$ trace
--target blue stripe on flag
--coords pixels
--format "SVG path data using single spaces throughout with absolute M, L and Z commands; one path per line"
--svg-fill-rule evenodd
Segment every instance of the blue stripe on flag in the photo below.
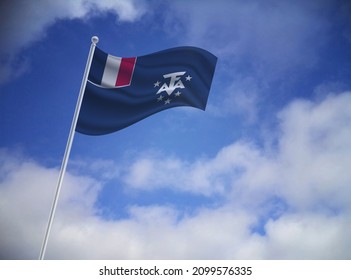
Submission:
M 107 59 L 108 55 L 104 52 L 97 48 L 96 47 L 94 54 L 89 75 L 88 80 L 98 85 L 101 85 L 103 75 Z

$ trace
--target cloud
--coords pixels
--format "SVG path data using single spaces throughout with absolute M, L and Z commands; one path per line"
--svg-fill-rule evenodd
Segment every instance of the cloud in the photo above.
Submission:
M 209 50 L 219 57 L 216 72 L 218 82 L 226 81 L 217 88 L 215 83 L 213 90 L 221 94 L 214 95 L 210 107 L 212 112 L 218 115 L 224 115 L 238 114 L 248 124 L 253 124 L 263 113 L 263 103 L 268 101 L 271 107 L 279 99 L 293 94 L 286 91 L 287 86 L 305 78 L 308 71 L 315 70 L 323 60 L 322 55 L 331 42 L 332 31 L 339 23 L 331 16 L 344 8 L 341 3 L 329 0 L 317 1 L 278 1 L 274 0 L 260 1 L 234 1 L 220 0 L 218 1 L 168 1 L 168 7 L 164 14 L 164 30 L 168 31 L 169 36 L 181 43 L 199 46 Z M 270 100 L 273 91 L 278 98 Z
M 231 190 L 237 195 L 251 199 L 252 192 L 265 194 L 272 193 L 279 194 L 295 207 L 308 207 L 322 200 L 331 207 L 341 206 L 346 207 L 350 201 L 346 199 L 350 180 L 347 169 L 351 162 L 351 146 L 349 142 L 351 131 L 348 125 L 351 121 L 351 114 L 349 108 L 351 101 L 350 93 L 331 95 L 318 104 L 304 100 L 296 100 L 279 113 L 278 118 L 280 123 L 277 147 L 263 150 L 249 142 L 239 141 L 221 149 L 214 158 L 200 159 L 191 163 L 176 158 L 148 155 L 142 156 L 131 164 L 124 178 L 127 185 L 133 188 L 148 189 L 166 187 L 181 191 L 192 191 L 202 195 L 223 194 Z
M 68 1 L 40 0 L 35 2 L 16 0 L 14 1 L 6 0 L 1 2 L 0 7 L 0 36 L 2 39 L 2 47 L 0 53 L 0 72 L 1 74 L 0 83 L 6 82 L 11 78 L 18 76 L 25 70 L 25 67 L 18 63 L 23 59 L 18 58 L 19 52 L 34 42 L 38 41 L 44 37 L 47 29 L 57 21 L 65 19 L 84 19 L 104 13 L 110 12 L 116 15 L 118 21 L 127 21 L 131 22 L 140 18 L 145 12 L 144 2 L 131 0 L 125 1 L 116 1 L 104 0 L 100 1 L 92 0 L 72 0 Z M 20 69 L 18 71 L 18 65 L 20 65 Z
M 40 248 L 54 193 L 54 188 L 56 184 L 58 176 L 58 170 L 44 167 L 28 158 L 22 155 L 11 153 L 3 148 L 0 152 L 0 191 L 1 195 L 0 202 L 0 219 L 1 223 L 0 254 L 0 259 L 20 259 L 37 258 Z M 78 177 L 67 174 L 65 186 L 61 196 L 58 211 L 70 221 L 78 220 L 85 216 L 94 215 L 92 206 L 96 198 L 97 193 L 100 187 L 98 183 L 90 178 L 82 176 Z
M 280 140 L 280 162 L 283 163 L 281 171 L 282 176 L 289 175 L 289 181 L 286 183 L 284 191 L 287 191 L 292 202 L 296 198 L 295 204 L 304 207 L 313 207 L 315 201 L 323 202 L 333 209 L 344 208 L 348 209 L 347 205 L 351 202 L 348 198 L 348 186 L 350 182 L 350 178 L 347 174 L 347 167 L 351 162 L 351 147 L 348 140 L 351 135 L 351 131 L 348 125 L 351 120 L 351 114 L 347 107 L 351 101 L 350 93 L 336 96 L 330 95 L 322 102 L 317 105 L 310 102 L 302 101 L 298 101 L 293 103 L 285 110 L 280 115 L 284 137 Z M 295 185 L 299 185 L 301 189 L 297 189 Z
M 95 172 L 101 172 L 103 181 L 112 175 L 103 171 L 114 165 L 109 161 L 102 160 L 90 167 L 83 165 L 84 174 L 79 172 L 79 161 L 75 162 L 74 174 L 68 171 L 49 244 L 47 257 L 55 259 L 349 259 L 351 250 L 351 198 L 350 189 L 351 177 L 348 169 L 351 163 L 350 124 L 351 93 L 331 94 L 317 102 L 296 100 L 278 114 L 279 125 L 274 134 L 276 138 L 275 146 L 262 148 L 246 141 L 238 141 L 222 148 L 213 158 L 205 157 L 192 162 L 152 152 L 123 162 L 124 168 L 112 174 L 124 183 L 124 188 L 136 190 L 141 193 L 152 192 L 167 188 L 175 193 L 179 192 L 208 197 L 216 203 L 210 207 L 193 204 L 194 211 L 188 212 L 171 205 L 153 204 L 142 206 L 135 204 L 128 204 L 128 215 L 121 219 L 112 220 L 103 217 L 96 203 L 103 187 L 102 183 L 85 173 L 90 170 L 95 177 Z M 39 251 L 58 173 L 58 169 L 45 167 L 25 156 L 2 149 L 0 153 L 0 254 L 3 259 L 36 258 Z
M 254 124 L 257 120 L 260 112 L 259 105 L 262 101 L 260 95 L 265 87 L 259 84 L 255 78 L 246 76 L 247 77 L 241 77 L 239 76 L 232 80 L 229 86 L 225 87 L 223 94 L 223 98 L 219 100 L 215 103 L 209 105 L 209 111 L 213 114 L 217 116 L 222 116 L 235 115 L 244 116 L 244 120 L 249 124 Z
M 142 156 L 130 165 L 123 178 L 128 187 L 139 189 L 150 190 L 162 188 L 170 188 L 176 191 L 191 192 L 206 196 L 210 196 L 216 194 L 224 194 L 227 190 L 227 184 L 240 177 L 252 161 L 258 162 L 260 152 L 249 144 L 238 142 L 226 147 L 219 151 L 215 158 L 211 159 L 208 158 L 200 159 L 194 162 L 185 162 L 180 159 L 159 155 L 148 155 Z
M 166 14 L 165 24 L 170 34 L 178 37 L 182 34 L 181 39 L 193 44 L 201 45 L 211 49 L 219 56 L 230 56 L 235 58 L 237 64 L 249 61 L 252 67 L 262 75 L 276 75 L 280 72 L 299 66 L 310 67 L 316 63 L 320 49 L 328 39 L 331 24 L 326 12 L 331 9 L 332 1 L 294 1 L 294 4 L 290 1 L 244 1 L 224 1 L 208 1 L 175 1 L 169 4 L 173 7 Z
M 99 14 L 109 12 L 114 13 L 119 21 L 136 21 L 144 12 L 144 6 L 140 0 L 137 5 L 136 1 L 111 1 L 107 0 L 97 1 L 93 0 L 63 1 L 36 1 L 34 6 L 32 2 L 15 0 L 16 1 L 4 1 L 1 8 L 2 14 L 2 37 L 6 38 L 4 46 L 7 52 L 12 52 L 24 47 L 35 41 L 39 40 L 44 36 L 47 28 L 58 20 L 67 19 L 82 19 Z
M 268 259 L 275 259 L 279 256 L 285 259 L 339 259 L 350 259 L 350 254 L 348 251 L 351 245 L 351 241 L 348 236 L 351 230 L 350 223 L 350 216 L 326 216 L 315 214 L 304 213 L 299 215 L 287 215 L 276 221 L 269 221 L 266 226 L 267 234 L 268 238 L 264 242 L 264 248 L 262 255 Z

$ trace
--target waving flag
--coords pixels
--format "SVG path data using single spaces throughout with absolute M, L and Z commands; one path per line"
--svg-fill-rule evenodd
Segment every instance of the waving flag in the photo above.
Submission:
M 99 135 L 111 133 L 120 130 L 153 114 L 169 108 L 180 106 L 190 106 L 205 110 L 217 59 L 214 55 L 205 50 L 194 47 L 178 47 L 139 57 L 123 58 L 110 55 L 97 48 L 95 49 L 76 129 L 80 133 L 92 135 Z

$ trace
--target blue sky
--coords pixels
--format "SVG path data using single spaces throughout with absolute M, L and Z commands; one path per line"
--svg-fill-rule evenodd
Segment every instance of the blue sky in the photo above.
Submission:
M 113 55 L 125 57 L 142 55 L 172 47 L 188 45 L 204 48 L 217 55 L 218 61 L 206 111 L 183 107 L 163 111 L 116 133 L 103 136 L 89 136 L 76 134 L 46 256 L 50 259 L 349 259 L 351 255 L 351 140 L 351 4 L 347 1 L 320 0 L 304 1 L 160 1 L 104 0 L 50 1 L 16 1 L 1 1 L 0 8 L 2 46 L 0 52 L 0 258 L 5 259 L 34 259 L 38 257 L 86 61 L 92 35 L 100 36 L 98 47 Z

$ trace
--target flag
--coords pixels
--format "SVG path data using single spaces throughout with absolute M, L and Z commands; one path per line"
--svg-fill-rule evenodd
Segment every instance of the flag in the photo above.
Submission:
M 179 106 L 190 106 L 205 110 L 217 59 L 214 55 L 207 51 L 196 47 L 180 47 L 169 49 L 143 56 L 126 58 L 113 56 L 104 52 L 96 47 L 93 57 L 76 128 L 78 132 L 91 135 L 99 135 L 111 133 L 127 127 L 151 115 L 166 109 Z

